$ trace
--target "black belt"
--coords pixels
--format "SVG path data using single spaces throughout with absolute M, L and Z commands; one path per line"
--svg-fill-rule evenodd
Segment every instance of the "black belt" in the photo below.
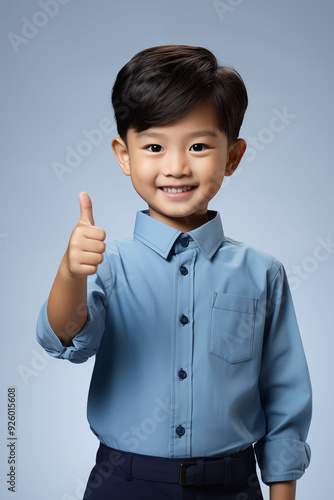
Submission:
M 151 481 L 178 484 L 182 486 L 223 484 L 229 486 L 238 483 L 246 482 L 255 471 L 255 459 L 252 445 L 242 452 L 216 457 L 183 458 L 179 459 L 173 458 L 156 457 L 125 452 L 108 447 L 101 443 L 97 455 L 96 467 L 101 470 L 101 475 L 112 474 L 124 476 L 128 481 L 133 478 Z

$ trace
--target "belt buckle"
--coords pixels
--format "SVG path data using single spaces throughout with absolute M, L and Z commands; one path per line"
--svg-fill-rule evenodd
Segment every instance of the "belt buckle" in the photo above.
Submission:
M 193 465 L 197 465 L 197 462 L 195 461 L 189 461 L 180 464 L 179 477 L 179 485 L 184 486 L 190 486 L 195 484 L 192 484 L 186 483 L 185 476 L 187 467 Z

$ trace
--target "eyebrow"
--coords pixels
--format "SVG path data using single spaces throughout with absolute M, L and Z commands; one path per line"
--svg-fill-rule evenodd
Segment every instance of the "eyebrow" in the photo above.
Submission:
M 217 134 L 212 130 L 199 130 L 201 131 L 196 131 L 191 133 L 188 135 L 190 138 L 206 136 L 217 138 Z M 151 132 L 147 130 L 145 130 L 137 134 L 138 137 L 144 137 L 161 138 L 165 136 L 165 134 L 157 132 Z

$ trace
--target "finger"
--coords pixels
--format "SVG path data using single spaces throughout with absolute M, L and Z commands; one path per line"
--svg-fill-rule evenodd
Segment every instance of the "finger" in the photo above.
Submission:
M 79 221 L 85 224 L 95 226 L 92 209 L 92 203 L 90 198 L 88 194 L 84 192 L 79 193 L 80 211 L 80 219 Z
M 106 237 L 106 233 L 103 229 L 96 226 L 88 226 L 87 223 L 83 222 L 81 224 L 77 225 L 73 232 L 73 234 L 76 240 L 82 237 L 89 239 L 95 240 L 104 241 Z
M 95 274 L 97 271 L 98 266 L 92 265 L 88 265 L 83 264 L 79 265 L 74 274 L 77 276 L 81 277 Z
M 96 239 L 92 239 L 86 238 L 86 239 L 82 247 L 82 251 L 89 252 L 101 254 L 105 252 L 106 246 L 104 242 L 100 240 Z
M 80 266 L 97 266 L 103 262 L 103 255 L 99 253 L 86 252 L 82 252 L 84 253 L 80 256 Z

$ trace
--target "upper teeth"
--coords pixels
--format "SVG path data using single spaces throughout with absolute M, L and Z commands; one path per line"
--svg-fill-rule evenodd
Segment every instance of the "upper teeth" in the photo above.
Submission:
M 168 187 L 164 187 L 162 188 L 164 192 L 173 193 L 179 193 L 191 190 L 193 188 L 190 186 L 185 186 L 187 187 L 172 188 Z

